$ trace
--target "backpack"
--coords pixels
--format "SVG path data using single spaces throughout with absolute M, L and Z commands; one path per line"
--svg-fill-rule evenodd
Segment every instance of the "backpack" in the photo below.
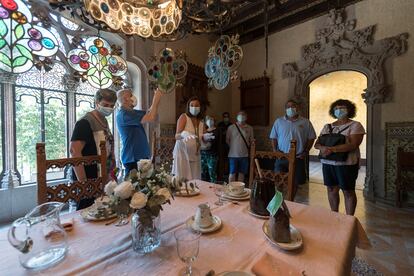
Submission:
M 318 137 L 319 142 L 322 146 L 333 147 L 331 146 L 341 145 L 346 143 L 346 136 L 342 134 L 341 133 L 350 127 L 351 124 L 346 127 L 337 133 L 332 133 L 333 129 L 331 124 L 328 124 L 329 132 L 328 134 L 324 134 Z M 320 153 L 318 157 L 320 159 L 322 159 L 337 161 L 341 161 L 343 162 L 347 160 L 348 156 L 348 152 L 336 152 L 330 154 L 326 156 L 322 156 Z

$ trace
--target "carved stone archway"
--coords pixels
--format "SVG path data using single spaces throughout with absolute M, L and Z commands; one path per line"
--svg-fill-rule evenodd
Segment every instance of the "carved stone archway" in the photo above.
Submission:
M 388 83 L 384 64 L 387 59 L 398 56 L 406 52 L 408 34 L 404 33 L 374 42 L 373 36 L 375 24 L 359 30 L 355 30 L 356 20 L 347 20 L 344 9 L 334 9 L 329 11 L 324 27 L 316 31 L 316 42 L 303 46 L 302 51 L 302 59 L 297 62 L 283 64 L 282 73 L 282 78 L 291 78 L 292 82 L 290 86 L 291 92 L 295 98 L 306 106 L 307 111 L 309 107 L 309 85 L 313 80 L 322 75 L 333 71 L 346 70 L 359 71 L 367 76 L 367 87 L 361 95 L 367 105 L 367 170 L 364 188 L 364 196 L 373 201 L 376 197 L 375 189 L 379 186 L 383 187 L 384 166 L 381 145 L 383 145 L 383 136 L 381 132 L 380 110 L 379 106 L 390 99 L 390 80 Z

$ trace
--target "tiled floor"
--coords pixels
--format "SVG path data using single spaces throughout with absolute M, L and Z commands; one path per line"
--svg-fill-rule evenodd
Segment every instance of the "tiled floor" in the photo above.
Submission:
M 357 250 L 356 254 L 385 275 L 414 275 L 414 219 L 413 221 L 414 210 L 404 210 L 382 205 L 378 203 L 374 204 L 363 199 L 362 191 L 357 191 L 358 202 L 355 216 L 359 219 L 372 243 L 372 249 L 368 250 Z M 326 188 L 322 185 L 318 183 L 309 183 L 300 188 L 296 201 L 311 205 L 316 205 L 329 208 L 329 204 L 326 193 Z M 345 213 L 344 208 L 343 197 L 341 194 L 341 203 L 340 212 Z
M 320 162 L 309 162 L 309 178 L 310 182 L 316 183 L 323 184 L 322 165 Z M 359 190 L 363 190 L 366 172 L 366 167 L 361 165 L 356 183 L 356 189 Z

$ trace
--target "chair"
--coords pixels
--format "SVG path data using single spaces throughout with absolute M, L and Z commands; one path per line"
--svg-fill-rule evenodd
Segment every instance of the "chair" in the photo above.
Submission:
M 254 141 L 252 144 L 250 150 L 250 171 L 249 184 L 251 188 L 254 179 L 257 172 L 255 165 L 254 159 L 258 158 L 257 159 L 263 163 L 263 160 L 272 160 L 271 168 L 261 168 L 262 173 L 263 177 L 273 179 L 278 190 L 282 192 L 285 199 L 293 201 L 294 193 L 295 164 L 296 162 L 296 141 L 292 139 L 289 153 L 276 152 L 260 151 L 256 151 L 256 145 Z M 274 172 L 274 161 L 277 159 L 287 159 L 289 162 L 289 170 L 287 173 L 283 172 Z
M 108 176 L 107 169 L 107 162 L 106 143 L 101 140 L 100 147 L 101 155 L 59 159 L 47 160 L 45 152 L 45 143 L 36 143 L 37 163 L 37 174 L 38 196 L 38 204 L 52 201 L 65 202 L 72 199 L 78 202 L 83 198 L 99 197 L 103 192 L 104 185 L 107 183 Z M 72 181 L 70 183 L 48 184 L 46 177 L 47 170 L 51 168 L 64 168 L 68 165 L 72 166 L 97 164 L 98 162 L 100 165 L 101 176 L 95 179 L 88 179 L 84 182 Z
M 404 151 L 402 147 L 399 147 L 397 151 L 397 172 L 395 185 L 396 187 L 396 203 L 397 207 L 401 207 L 402 203 L 402 195 L 403 191 L 414 191 L 414 152 L 408 152 Z
M 173 151 L 175 144 L 176 140 L 174 136 L 161 136 L 157 137 L 156 133 L 154 130 L 152 137 L 152 147 L 151 145 L 152 151 L 152 155 L 153 153 L 152 159 L 155 166 L 159 166 L 160 165 L 168 162 L 171 163 L 173 159 Z

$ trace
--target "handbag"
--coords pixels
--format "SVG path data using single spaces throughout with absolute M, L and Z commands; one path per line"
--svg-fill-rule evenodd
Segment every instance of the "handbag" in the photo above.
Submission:
M 318 138 L 319 142 L 322 146 L 332 147 L 337 145 L 341 145 L 346 143 L 346 136 L 342 134 L 340 134 L 351 126 L 349 125 L 337 133 L 332 133 L 333 129 L 331 124 L 328 124 L 329 132 L 328 134 L 324 134 L 322 135 Z M 346 161 L 348 157 L 348 152 L 335 152 L 323 157 L 320 153 L 318 157 L 320 159 L 324 159 L 336 161 Z

